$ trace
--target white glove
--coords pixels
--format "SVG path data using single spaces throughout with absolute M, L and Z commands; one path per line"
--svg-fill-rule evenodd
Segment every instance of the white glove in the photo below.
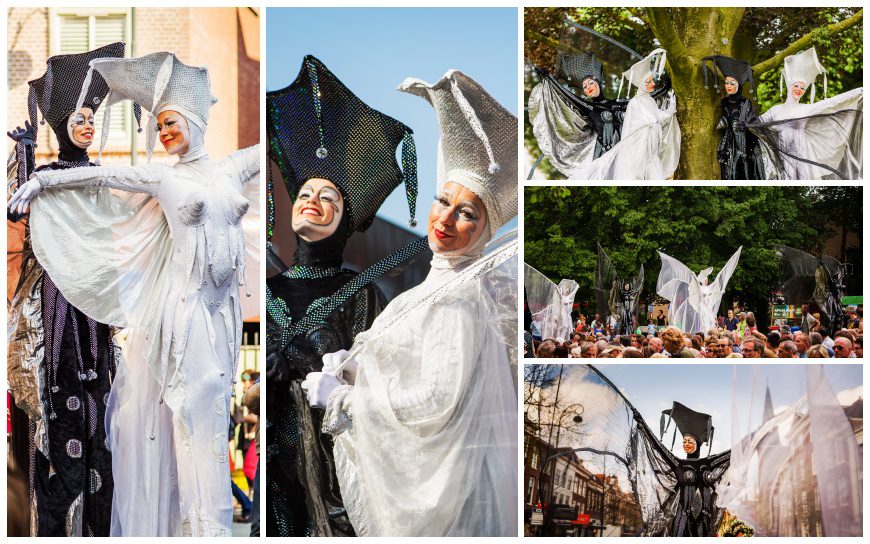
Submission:
M 348 350 L 341 350 L 339 351 L 325 354 L 322 358 L 323 364 L 322 372 L 327 373 L 332 375 L 336 375 L 336 372 L 341 364 L 348 358 L 349 354 Z
M 23 215 L 28 208 L 31 200 L 41 192 L 42 188 L 41 184 L 36 177 L 32 177 L 23 185 L 19 186 L 10 199 L 8 205 L 9 211 Z
M 307 375 L 301 386 L 306 392 L 309 403 L 312 407 L 326 408 L 329 397 L 334 390 L 342 384 L 339 381 L 335 376 L 321 372 L 314 372 Z
M 354 384 L 358 363 L 355 359 L 349 358 L 350 354 L 347 350 L 340 350 L 340 351 L 324 355 L 323 358 L 323 371 L 335 376 L 344 383 L 350 384 Z

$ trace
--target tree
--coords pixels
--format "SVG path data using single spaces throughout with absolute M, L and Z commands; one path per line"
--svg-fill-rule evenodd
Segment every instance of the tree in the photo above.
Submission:
M 763 324 L 771 294 L 779 285 L 780 265 L 773 248 L 773 244 L 783 244 L 817 254 L 822 253 L 826 242 L 846 224 L 850 232 L 861 232 L 862 209 L 861 188 L 744 186 L 738 187 L 714 186 L 679 187 L 659 186 L 624 187 L 609 186 L 599 187 L 583 186 L 578 187 L 526 187 L 525 192 L 525 261 L 551 279 L 573 278 L 580 285 L 577 298 L 581 308 L 594 302 L 594 274 L 599 242 L 607 251 L 619 274 L 635 274 L 642 263 L 646 273 L 642 297 L 647 302 L 652 301 L 661 264 L 659 250 L 680 260 L 696 272 L 712 265 L 716 274 L 739 246 L 743 246 L 740 262 L 724 294 L 722 309 L 737 301 L 756 313 Z M 861 289 L 861 247 L 851 254 L 854 266 L 853 289 Z
M 780 101 L 777 93 L 779 74 L 785 57 L 815 45 L 827 69 L 830 91 L 837 92 L 860 86 L 862 81 L 863 41 L 862 32 L 863 8 L 741 8 L 647 7 L 642 8 L 530 8 L 526 10 L 526 41 L 526 61 L 554 70 L 560 27 L 555 26 L 556 18 L 567 15 L 644 53 L 659 45 L 668 51 L 667 66 L 677 98 L 677 114 L 682 133 L 681 158 L 676 177 L 682 179 L 718 179 L 720 174 L 716 154 L 720 134 L 715 129 L 720 113 L 721 90 L 705 88 L 700 59 L 712 55 L 723 55 L 742 59 L 752 64 L 758 86 L 760 113 Z

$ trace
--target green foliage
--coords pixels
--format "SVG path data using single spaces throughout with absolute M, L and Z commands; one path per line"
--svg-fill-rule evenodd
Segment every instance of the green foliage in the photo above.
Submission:
M 862 216 L 860 188 L 743 186 L 739 187 L 708 186 L 680 187 L 657 186 L 635 187 L 602 186 L 558 187 L 525 187 L 524 260 L 557 283 L 563 278 L 573 278 L 580 286 L 576 301 L 594 308 L 594 276 L 598 242 L 608 252 L 620 276 L 634 275 L 642 263 L 645 269 L 644 301 L 651 301 L 661 266 L 659 250 L 680 260 L 696 272 L 709 266 L 714 266 L 714 277 L 739 246 L 743 246 L 740 262 L 723 298 L 723 305 L 737 299 L 749 308 L 763 313 L 780 277 L 780 265 L 772 246 L 782 244 L 819 254 L 835 230 L 827 225 L 851 224 L 859 233 Z M 855 269 L 860 270 L 860 252 Z M 850 216 L 843 221 L 843 212 Z

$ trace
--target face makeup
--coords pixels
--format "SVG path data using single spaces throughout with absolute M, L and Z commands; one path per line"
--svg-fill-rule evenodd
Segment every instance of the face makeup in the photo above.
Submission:
M 69 139 L 78 147 L 84 149 L 88 148 L 93 142 L 95 131 L 95 122 L 93 110 L 89 108 L 84 107 L 70 115 L 67 127 Z
M 697 449 L 697 443 L 694 437 L 690 435 L 683 436 L 683 447 L 684 451 L 688 454 L 693 454 Z
M 480 198 L 467 188 L 448 181 L 436 196 L 429 213 L 428 224 L 428 237 L 430 245 L 434 252 L 444 254 L 460 254 L 474 245 L 480 237 L 486 226 L 486 210 Z
M 189 125 L 187 119 L 178 112 L 170 110 L 166 110 L 157 114 L 157 128 L 160 141 L 166 151 L 171 155 L 184 155 L 189 150 L 191 141 Z
M 732 95 L 736 93 L 739 89 L 739 85 L 735 78 L 731 77 L 726 77 L 724 83 L 726 92 L 728 95 Z
M 305 182 L 299 192 L 293 206 L 291 224 L 294 231 L 304 240 L 311 242 L 316 242 L 326 238 L 335 232 L 341 220 L 344 209 L 344 204 L 342 196 L 335 184 L 328 180 L 320 178 L 312 178 Z
M 599 85 L 597 81 L 590 77 L 585 79 L 582 84 L 583 91 L 585 95 L 590 98 L 594 98 L 600 95 L 600 89 Z

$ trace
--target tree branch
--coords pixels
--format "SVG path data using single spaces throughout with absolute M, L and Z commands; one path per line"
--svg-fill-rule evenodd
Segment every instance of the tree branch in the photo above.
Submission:
M 677 34 L 666 8 L 645 8 L 645 12 L 648 16 L 647 18 L 654 35 L 659 41 L 661 45 L 668 53 L 668 58 L 681 58 L 686 54 L 686 50 L 685 46 Z
M 860 23 L 863 19 L 863 8 L 851 17 L 843 21 L 815 29 L 797 40 L 789 46 L 775 55 L 766 60 L 760 62 L 753 66 L 753 70 L 756 78 L 762 74 L 778 66 L 788 56 L 805 49 L 822 38 L 840 33 Z
M 526 28 L 524 34 L 526 42 L 533 40 L 538 42 L 541 44 L 554 48 L 559 51 L 564 51 L 576 54 L 580 54 L 584 52 L 577 49 L 552 38 L 546 36 L 532 29 Z

